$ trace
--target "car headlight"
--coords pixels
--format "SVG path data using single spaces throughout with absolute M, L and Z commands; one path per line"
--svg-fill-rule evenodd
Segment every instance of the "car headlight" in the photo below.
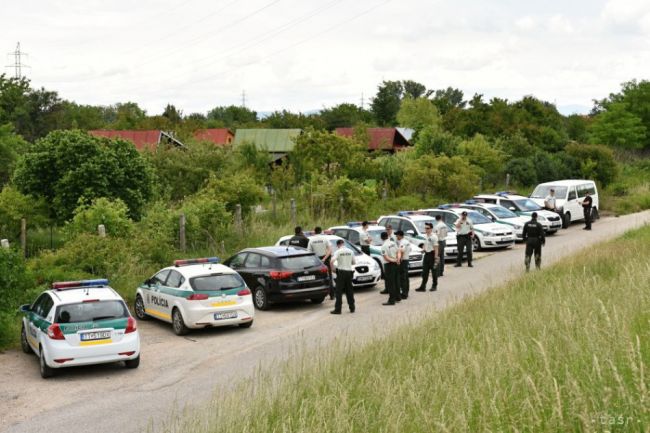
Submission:
M 519 230 L 522 229 L 523 226 L 519 225 L 513 225 L 513 227 L 515 230 Z
M 379 266 L 377 262 L 373 260 L 373 262 L 372 269 L 374 270 L 378 270 L 379 268 Z
M 538 220 L 541 221 L 545 221 L 547 220 L 546 217 L 542 216 L 543 215 L 538 215 Z

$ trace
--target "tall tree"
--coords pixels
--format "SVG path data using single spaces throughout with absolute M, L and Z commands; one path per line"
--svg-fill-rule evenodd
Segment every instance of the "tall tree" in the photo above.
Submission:
M 250 126 L 254 124 L 258 121 L 256 112 L 245 107 L 230 105 L 232 106 L 220 106 L 214 108 L 208 112 L 207 117 L 209 121 L 218 121 L 222 126 L 235 128 L 245 126 Z
M 408 97 L 413 99 L 422 98 L 420 97 L 427 98 L 434 92 L 431 90 L 427 90 L 426 86 L 418 82 L 411 80 L 403 80 L 402 82 L 404 97 Z
M 371 123 L 373 119 L 373 116 L 371 112 L 351 103 L 343 103 L 329 108 L 325 108 L 320 112 L 320 116 L 323 122 L 325 129 L 331 131 L 337 128 L 346 127 L 352 127 L 360 123 Z
M 611 146 L 629 149 L 642 149 L 646 144 L 647 129 L 643 124 L 642 119 L 628 110 L 627 104 L 623 103 L 610 103 L 605 110 L 596 116 L 589 130 L 589 141 L 594 144 L 603 144 Z
M 455 108 L 460 109 L 464 109 L 467 103 L 464 99 L 464 95 L 461 90 L 450 87 L 444 89 L 436 90 L 432 99 L 432 101 L 442 115 L 444 115 Z
M 397 114 L 400 108 L 401 101 L 404 91 L 402 82 L 398 81 L 383 81 L 378 87 L 378 91 L 376 95 L 372 100 L 371 105 L 371 109 L 378 124 L 382 126 L 395 126 L 397 123 Z

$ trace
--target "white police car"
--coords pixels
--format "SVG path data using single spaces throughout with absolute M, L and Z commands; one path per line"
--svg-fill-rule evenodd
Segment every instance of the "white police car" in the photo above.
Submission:
M 466 208 L 461 204 L 446 204 L 434 209 L 427 209 L 422 211 L 432 216 L 441 215 L 445 222 L 454 223 L 461 215 L 463 211 L 468 211 L 468 217 L 472 222 L 474 226 L 473 249 L 476 251 L 482 249 L 506 248 L 514 245 L 515 239 L 515 235 L 512 228 L 504 225 L 496 223 L 474 210 Z
M 514 212 L 518 215 L 530 218 L 533 212 L 537 212 L 538 216 L 538 221 L 543 227 L 546 233 L 553 234 L 557 232 L 562 226 L 562 221 L 560 216 L 556 213 L 544 209 L 530 198 L 518 195 L 506 191 L 502 191 L 494 194 L 483 194 L 475 196 L 473 199 L 478 202 L 491 203 L 500 205 Z
M 499 205 L 487 203 L 479 203 L 473 200 L 468 200 L 462 206 L 466 208 L 476 210 L 477 212 L 490 219 L 494 222 L 504 224 L 512 228 L 516 236 L 516 241 L 519 242 L 523 241 L 523 227 L 526 222 L 530 221 L 530 217 L 519 216 L 513 212 Z
M 425 227 L 425 223 L 431 223 L 435 227 L 437 221 L 432 217 L 420 211 L 399 211 L 397 215 L 381 216 L 377 222 L 383 226 L 391 225 L 394 231 L 401 230 L 405 233 L 405 237 L 415 244 L 419 245 L 424 238 Z M 450 260 L 454 260 L 458 253 L 457 242 L 454 226 L 447 224 L 449 230 L 446 238 L 445 257 L 445 261 Z
M 108 280 L 101 279 L 53 283 L 51 290 L 44 291 L 32 305 L 27 304 L 20 307 L 22 313 L 21 346 L 24 353 L 36 353 L 40 359 L 40 372 L 43 379 L 52 376 L 58 368 L 124 361 L 127 368 L 138 368 L 140 360 L 140 342 L 136 321 L 130 314 L 125 303 L 118 293 L 108 286 Z
M 136 317 L 141 320 L 153 317 L 172 324 L 173 331 L 178 335 L 184 335 L 191 329 L 235 325 L 246 328 L 253 324 L 254 312 L 251 292 L 240 275 L 230 268 L 220 264 L 217 257 L 176 261 L 173 266 L 162 269 L 142 284 L 136 291 L 135 310 Z
M 376 285 L 381 280 L 381 268 L 375 260 L 361 251 L 358 247 L 353 245 L 348 241 L 343 239 L 346 247 L 353 251 L 356 262 L 352 282 L 353 288 L 371 287 Z M 342 238 L 335 235 L 322 233 L 322 235 L 330 242 L 330 246 L 332 253 L 337 249 L 336 242 Z M 292 236 L 288 235 L 282 237 L 277 241 L 276 246 L 289 246 L 289 240 Z M 308 238 L 314 235 L 312 232 L 303 232 Z M 332 275 L 333 279 L 337 278 L 335 273 Z
M 382 272 L 385 261 L 381 252 L 381 246 L 383 242 L 380 237 L 382 232 L 386 231 L 384 226 L 373 224 L 368 224 L 368 234 L 372 237 L 372 242 L 370 246 L 370 256 L 381 266 Z M 338 226 L 330 227 L 327 231 L 335 235 L 343 238 L 356 246 L 360 245 L 361 222 L 349 222 L 344 226 Z M 423 254 L 421 249 L 411 239 L 410 241 L 413 245 L 409 257 L 409 274 L 414 274 L 421 273 L 423 265 Z

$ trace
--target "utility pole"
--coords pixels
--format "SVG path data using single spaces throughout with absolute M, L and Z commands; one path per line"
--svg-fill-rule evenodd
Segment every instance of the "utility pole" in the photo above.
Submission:
M 362 91 L 361 96 L 361 109 L 364 109 L 364 104 L 365 102 L 364 98 L 364 94 Z
M 18 79 L 22 78 L 22 69 L 30 67 L 22 62 L 22 57 L 27 55 L 27 53 L 22 52 L 20 48 L 20 42 L 18 42 L 15 51 L 11 52 L 6 55 L 14 57 L 14 65 L 7 65 L 6 68 L 10 68 L 14 69 L 14 76 Z
M 242 90 L 242 107 L 245 108 L 246 108 L 246 94 L 245 90 Z

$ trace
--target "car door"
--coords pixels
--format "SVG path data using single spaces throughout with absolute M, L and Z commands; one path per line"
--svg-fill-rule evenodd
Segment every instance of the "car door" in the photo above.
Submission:
M 569 211 L 571 214 L 571 220 L 575 221 L 582 218 L 582 208 L 578 200 L 577 192 L 575 186 L 569 186 L 567 196 L 567 202 L 565 206 L 565 212 Z
M 161 288 L 159 294 L 161 302 L 161 308 L 164 313 L 171 318 L 172 309 L 176 300 L 176 297 L 180 296 L 180 291 L 179 289 L 185 281 L 185 279 L 180 272 L 172 269 L 170 271 L 165 284 Z
M 244 263 L 248 255 L 247 251 L 236 255 L 231 258 L 226 264 L 228 266 L 239 273 L 249 287 L 251 287 L 251 274 L 247 273 L 244 267 Z
M 47 303 L 52 301 L 50 297 L 47 293 L 43 293 L 34 303 L 28 316 L 26 332 L 28 337 L 27 340 L 37 354 L 38 350 L 40 335 L 43 331 L 44 318 L 42 315 Z
M 165 284 L 170 271 L 167 269 L 161 271 L 156 274 L 149 280 L 149 284 L 145 284 L 142 288 L 144 296 L 145 312 L 157 318 L 168 320 L 168 318 L 163 316 L 167 313 L 162 312 L 158 305 L 160 302 L 159 294 L 161 289 Z
M 352 244 L 355 245 L 360 245 L 360 233 L 355 230 L 350 230 L 347 235 L 349 236 L 345 237 L 343 238 L 347 240 Z
M 244 267 L 246 274 L 250 275 L 250 283 L 249 287 L 257 287 L 265 284 L 265 280 L 262 274 L 269 270 L 267 269 L 262 270 L 261 267 L 262 255 L 257 253 L 253 253 L 249 253 L 244 262 L 243 269 Z

